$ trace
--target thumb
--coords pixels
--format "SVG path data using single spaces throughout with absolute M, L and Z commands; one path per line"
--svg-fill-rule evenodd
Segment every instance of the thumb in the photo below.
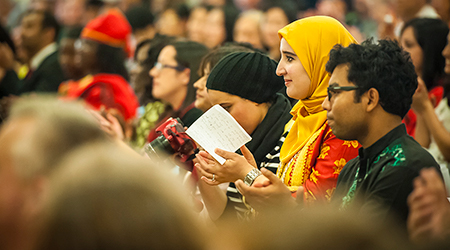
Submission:
M 274 173 L 270 171 L 265 168 L 261 168 L 261 172 L 265 177 L 269 179 L 269 181 L 273 184 L 277 182 L 280 182 L 281 181 Z
M 256 168 L 257 168 L 257 165 L 255 160 L 252 154 L 244 144 L 240 149 L 244 157 L 249 164 Z
M 304 188 L 305 187 L 301 186 L 297 189 L 296 195 L 296 199 L 297 203 L 301 204 L 303 203 L 304 195 Z

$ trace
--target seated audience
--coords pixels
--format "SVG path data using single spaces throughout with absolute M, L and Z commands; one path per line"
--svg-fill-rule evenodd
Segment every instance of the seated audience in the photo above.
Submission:
M 380 40 L 376 45 L 370 40 L 360 45 L 353 44 L 347 47 L 338 46 L 330 52 L 330 59 L 327 65 L 327 70 L 331 75 L 327 98 L 322 105 L 327 111 L 328 123 L 337 137 L 343 139 L 356 139 L 362 146 L 359 152 L 359 156 L 347 163 L 341 172 L 333 199 L 344 210 L 353 205 L 357 206 L 360 215 L 387 220 L 389 215 L 393 216 L 401 225 L 406 226 L 406 221 L 409 211 L 407 204 L 407 198 L 413 189 L 413 179 L 418 176 L 422 168 L 431 167 L 437 169 L 438 165 L 432 156 L 411 137 L 407 135 L 405 125 L 400 122 L 408 111 L 412 101 L 412 97 L 417 86 L 417 77 L 409 55 L 399 47 L 398 43 L 387 40 Z
M 127 138 L 131 135 L 131 122 L 135 118 L 138 105 L 138 100 L 133 90 L 127 81 L 128 77 L 128 73 L 124 65 L 128 46 L 127 39 L 131 32 L 130 25 L 118 9 L 112 9 L 88 23 L 81 33 L 81 38 L 76 47 L 77 51 L 76 58 L 78 65 L 81 67 L 84 77 L 77 81 L 69 81 L 62 84 L 59 88 L 59 94 L 68 99 L 82 99 L 93 108 L 100 111 L 113 114 L 120 122 Z M 114 29 L 110 28 L 114 25 Z
M 404 50 L 410 53 L 412 61 L 415 67 L 416 74 L 424 81 L 429 92 L 429 97 L 436 107 L 440 102 L 443 96 L 443 87 L 445 59 L 442 55 L 442 52 L 447 43 L 447 36 L 449 32 L 448 25 L 438 19 L 424 18 L 418 18 L 410 21 L 404 25 L 400 38 L 400 42 Z M 416 139 L 423 147 L 428 147 L 429 141 L 422 136 L 429 133 L 423 125 L 424 121 L 418 120 L 416 115 L 412 109 L 407 114 L 403 120 L 407 129 L 407 133 Z M 419 130 L 416 137 L 416 126 L 418 126 Z
M 200 78 L 193 84 L 196 89 L 196 94 L 195 107 L 203 111 L 203 112 L 209 109 L 212 105 L 211 101 L 209 100 L 208 93 L 206 86 L 207 79 L 211 71 L 220 60 L 227 55 L 236 52 L 256 52 L 251 47 L 244 44 L 236 43 L 227 43 L 222 46 L 216 48 L 212 50 L 202 58 L 199 69 Z
M 79 104 L 62 102 L 53 98 L 33 97 L 25 97 L 14 103 L 9 118 L 2 126 L 0 132 L 0 222 L 0 240 L 3 249 L 28 249 L 35 231 L 34 225 L 39 216 L 45 189 L 45 184 L 49 176 L 55 171 L 57 163 L 68 153 L 77 147 L 89 142 L 102 141 L 107 141 L 108 138 L 94 118 L 84 110 L 83 106 Z
M 185 126 L 189 127 L 197 118 L 201 116 L 202 111 L 195 108 L 194 104 L 195 98 L 195 90 L 193 83 L 199 79 L 198 69 L 201 59 L 208 51 L 205 46 L 196 42 L 183 40 L 173 42 L 164 47 L 159 54 L 157 61 L 154 66 L 150 71 L 150 75 L 153 79 L 152 92 L 153 97 L 162 101 L 171 107 L 172 111 L 164 116 L 160 116 L 155 127 L 156 128 L 170 117 L 176 118 L 179 117 Z M 152 129 L 146 141 L 150 142 L 157 138 L 156 130 Z
M 184 191 L 165 168 L 137 155 L 124 152 L 119 148 L 110 144 L 92 144 L 75 151 L 62 161 L 57 172 L 52 177 L 49 183 L 47 198 L 43 206 L 42 221 L 36 249 L 142 249 L 189 249 L 196 250 L 204 249 L 205 232 L 201 224 L 194 215 L 187 196 Z
M 209 99 L 212 105 L 220 105 L 229 112 L 248 134 L 253 138 L 246 144 L 246 148 L 241 148 L 243 154 L 250 152 L 253 154 L 256 166 L 260 167 L 264 166 L 272 171 L 276 172 L 279 161 L 278 153 L 282 143 L 280 139 L 284 132 L 284 126 L 292 117 L 289 112 L 291 108 L 289 100 L 278 92 L 283 85 L 283 79 L 275 74 L 276 62 L 261 53 L 255 52 L 236 52 L 228 55 L 221 59 L 215 66 L 208 77 L 206 85 Z M 220 183 L 231 182 L 244 178 L 254 167 L 249 165 L 238 172 L 229 171 L 226 164 L 217 168 L 211 168 L 206 165 L 202 166 L 196 164 L 204 182 L 200 182 L 198 185 L 211 219 L 216 220 L 223 215 L 245 217 L 248 211 L 242 201 L 242 197 L 237 190 L 234 183 L 230 183 L 226 196 L 216 185 Z M 206 163 L 203 157 L 197 157 L 200 163 Z M 207 157 L 206 161 L 212 161 L 207 153 L 202 155 Z M 214 185 L 210 187 L 204 183 Z
M 24 93 L 33 92 L 56 92 L 60 83 L 66 79 L 64 76 L 58 60 L 58 47 L 56 43 L 58 36 L 60 27 L 54 17 L 49 13 L 36 10 L 31 10 L 26 12 L 22 18 L 20 29 L 20 34 L 22 42 L 21 46 L 26 54 L 29 70 L 25 78 L 20 81 L 13 67 L 12 57 L 9 63 L 5 64 L 7 72 L 5 76 L 0 83 L 5 88 L 9 89 L 9 94 L 19 95 Z
M 226 170 L 241 175 L 240 179 L 247 179 L 246 184 L 239 180 L 235 183 L 245 187 L 240 189 L 246 200 L 256 211 L 266 210 L 273 206 L 277 207 L 284 203 L 295 204 L 295 195 L 300 194 L 308 204 L 324 204 L 328 203 L 335 189 L 338 176 L 344 165 L 356 156 L 359 145 L 357 141 L 346 141 L 336 138 L 327 122 L 326 114 L 321 105 L 326 96 L 326 87 L 330 78 L 325 69 L 325 65 L 329 57 L 329 51 L 336 43 L 347 45 L 356 42 L 347 30 L 336 20 L 329 17 L 317 16 L 298 20 L 288 25 L 279 31 L 281 42 L 280 49 L 282 56 L 275 73 L 284 78 L 288 96 L 299 100 L 291 111 L 293 118 L 284 126 L 285 132 L 281 140 L 284 141 L 279 154 L 274 155 L 274 159 L 280 161 L 276 176 L 272 174 L 273 178 L 277 179 L 277 189 L 272 185 L 266 186 L 273 181 L 266 178 L 270 171 L 261 167 L 262 176 L 256 169 L 257 166 L 248 161 L 252 156 L 243 157 L 231 152 L 217 151 L 220 156 L 229 159 L 223 167 L 219 164 L 209 164 L 209 178 L 218 171 Z M 254 168 L 246 176 L 242 176 L 242 170 L 249 169 L 249 165 Z M 215 176 L 220 180 L 220 175 Z
M 438 163 L 443 164 L 448 164 L 450 161 L 450 86 L 447 82 L 444 89 L 444 98 L 435 109 L 429 97 L 425 83 L 419 80 L 419 84 L 413 99 L 412 107 L 417 115 L 419 121 L 424 122 L 417 125 L 423 125 L 424 128 L 420 134 L 420 140 L 417 138 L 419 142 L 423 142 L 427 143 L 422 146 L 427 146 L 430 153 L 434 156 Z M 444 69 L 445 73 L 450 74 L 450 46 L 447 44 L 442 53 L 446 59 Z M 450 40 L 450 33 L 447 39 Z

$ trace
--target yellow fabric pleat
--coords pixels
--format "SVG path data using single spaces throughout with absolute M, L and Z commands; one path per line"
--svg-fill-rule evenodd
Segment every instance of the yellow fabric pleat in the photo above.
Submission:
M 294 121 L 287 137 L 284 142 L 280 152 L 280 158 L 282 165 L 287 163 L 307 143 L 309 139 L 326 121 L 326 113 L 321 106 L 327 94 L 328 82 L 330 78 L 325 68 L 329 58 L 329 53 L 335 44 L 340 44 L 345 47 L 352 43 L 358 43 L 340 22 L 333 18 L 324 16 L 315 16 L 298 20 L 284 27 L 278 32 L 280 39 L 284 38 L 297 55 L 310 78 L 311 82 L 307 98 L 299 101 L 293 108 L 291 112 Z

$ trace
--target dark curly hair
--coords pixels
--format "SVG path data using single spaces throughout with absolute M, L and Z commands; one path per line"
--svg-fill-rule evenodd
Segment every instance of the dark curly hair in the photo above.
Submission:
M 326 66 L 326 70 L 331 74 L 338 65 L 345 64 L 349 65 L 348 80 L 360 88 L 355 91 L 355 102 L 359 102 L 361 95 L 368 91 L 369 89 L 374 88 L 379 92 L 380 104 L 386 112 L 397 115 L 403 118 L 410 108 L 412 101 L 412 97 L 416 89 L 418 84 L 414 66 L 408 53 L 403 50 L 396 41 L 388 40 L 379 40 L 378 43 L 374 43 L 372 38 L 360 44 L 352 44 L 345 48 L 340 45 L 336 45 L 330 52 L 330 58 Z

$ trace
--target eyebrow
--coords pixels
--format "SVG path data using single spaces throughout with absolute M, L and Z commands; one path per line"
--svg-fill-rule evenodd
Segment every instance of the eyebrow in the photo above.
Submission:
M 330 84 L 329 83 L 329 87 L 334 87 L 339 86 L 339 84 L 335 82 Z
M 285 54 L 296 57 L 298 56 L 294 53 L 287 51 L 282 51 L 283 54 Z

